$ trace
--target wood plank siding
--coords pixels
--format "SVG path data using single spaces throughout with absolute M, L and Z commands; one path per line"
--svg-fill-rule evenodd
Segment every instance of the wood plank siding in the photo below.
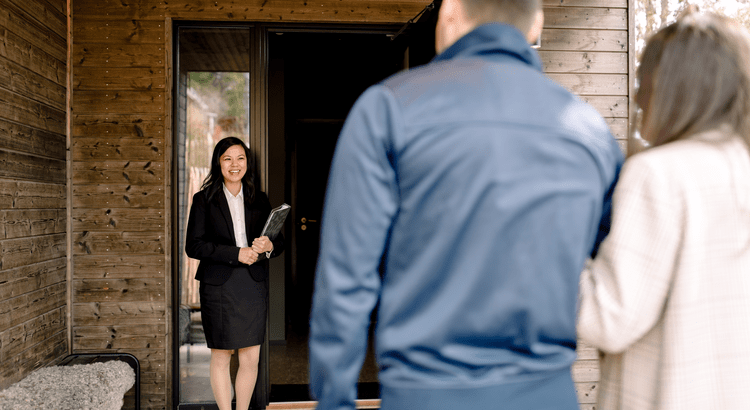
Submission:
M 66 125 L 68 32 L 66 0 L 0 0 L 0 390 L 23 378 L 37 368 L 51 364 L 67 355 L 69 347 L 67 293 L 67 218 Z
M 173 254 L 173 165 L 172 106 L 173 102 L 172 25 L 175 20 L 250 22 L 379 24 L 402 24 L 418 14 L 431 0 L 243 0 L 130 0 L 0 0 L 0 219 L 0 389 L 67 354 L 107 350 L 133 353 L 141 363 L 141 409 L 173 409 L 172 364 L 178 353 L 172 351 L 173 295 L 173 266 L 180 258 Z M 629 123 L 628 97 L 632 89 L 629 0 L 544 0 L 545 28 L 539 53 L 549 76 L 593 105 L 605 118 L 625 149 Z M 581 344 L 573 373 L 583 410 L 593 410 L 599 374 L 596 350 Z M 267 118 L 253 118 L 252 127 L 266 127 Z M 266 141 L 252 141 L 254 149 L 265 151 Z M 126 396 L 125 408 L 134 408 L 133 396 Z M 263 88 L 251 98 L 265 98 Z M 68 3 L 72 20 L 68 26 Z

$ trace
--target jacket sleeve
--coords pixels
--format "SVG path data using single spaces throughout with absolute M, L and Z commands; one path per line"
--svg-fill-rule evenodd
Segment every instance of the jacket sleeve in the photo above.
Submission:
M 218 243 L 216 238 L 212 238 L 210 233 L 207 228 L 208 210 L 207 202 L 203 192 L 198 192 L 193 196 L 193 200 L 190 211 L 186 233 L 186 241 L 185 250 L 188 257 L 202 261 L 207 260 L 212 262 L 235 266 L 239 265 L 238 257 L 240 248 L 233 245 L 229 245 Z
M 663 311 L 672 281 L 675 263 L 682 234 L 683 201 L 675 184 L 665 175 L 665 171 L 649 164 L 644 155 L 636 155 L 626 162 L 614 193 L 612 230 L 602 244 L 599 254 L 581 276 L 578 335 L 588 343 L 607 353 L 620 353 L 644 336 L 657 323 Z
M 370 315 L 378 299 L 381 283 L 378 267 L 387 245 L 388 233 L 398 206 L 398 194 L 395 174 L 389 143 L 399 128 L 395 125 L 400 117 L 391 93 L 384 86 L 374 86 L 367 90 L 353 107 L 339 137 L 329 179 L 322 222 L 321 241 L 313 301 L 309 344 L 310 352 L 310 385 L 312 394 L 319 400 L 318 410 L 353 409 L 356 396 L 356 384 L 366 351 Z

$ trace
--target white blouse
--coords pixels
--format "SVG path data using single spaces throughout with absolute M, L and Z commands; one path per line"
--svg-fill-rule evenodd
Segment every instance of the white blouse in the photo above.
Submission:
M 240 189 L 239 193 L 235 196 L 227 189 L 226 185 L 223 185 L 223 189 L 227 200 L 233 224 L 234 235 L 235 235 L 236 246 L 241 248 L 248 247 L 248 241 L 246 233 L 245 217 L 244 202 L 243 189 Z

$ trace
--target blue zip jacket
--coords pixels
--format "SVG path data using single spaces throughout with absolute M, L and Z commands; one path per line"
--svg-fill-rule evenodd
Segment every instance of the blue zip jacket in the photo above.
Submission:
M 544 75 L 538 55 L 515 27 L 498 23 L 479 26 L 425 66 L 396 75 L 367 90 L 354 105 L 342 130 L 333 160 L 324 209 L 310 333 L 310 385 L 321 409 L 353 409 L 358 376 L 365 355 L 371 310 L 377 306 L 376 348 L 383 409 L 578 409 L 570 368 L 575 359 L 576 336 L 575 327 L 578 280 L 585 261 L 608 230 L 610 196 L 624 158 L 603 119 L 594 109 Z

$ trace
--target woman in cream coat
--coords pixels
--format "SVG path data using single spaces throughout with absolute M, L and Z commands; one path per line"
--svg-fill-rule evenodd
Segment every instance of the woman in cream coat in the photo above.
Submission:
M 643 111 L 641 134 L 653 146 L 627 160 L 614 194 L 612 230 L 581 280 L 581 296 L 578 328 L 580 337 L 602 351 L 598 409 L 722 409 L 750 409 L 750 150 L 750 41 L 746 30 L 727 18 L 713 14 L 691 13 L 659 31 L 648 41 L 638 73 L 640 87 L 635 100 Z

